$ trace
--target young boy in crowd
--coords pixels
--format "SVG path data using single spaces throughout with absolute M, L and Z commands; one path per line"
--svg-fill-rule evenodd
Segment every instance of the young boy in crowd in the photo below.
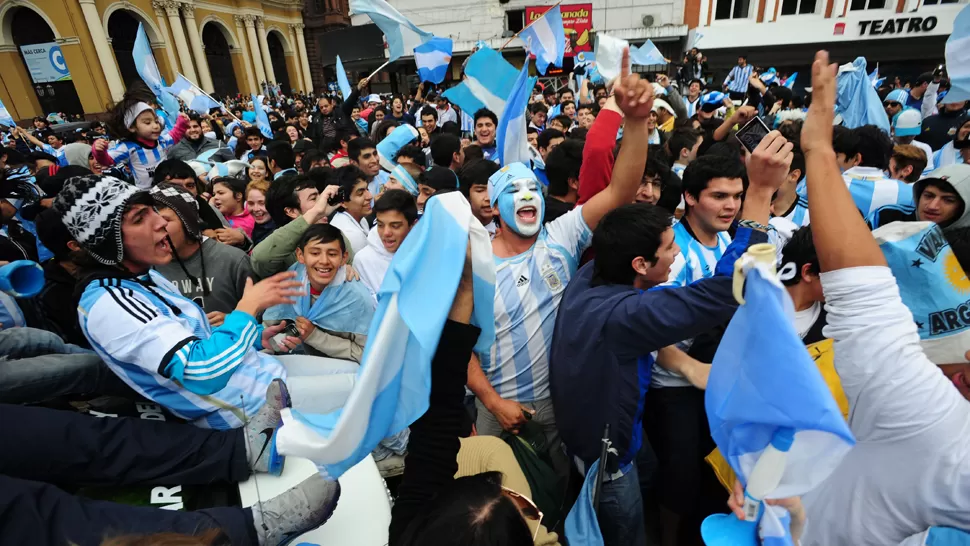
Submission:
M 459 189 L 469 202 L 473 214 L 482 224 L 493 238 L 496 230 L 494 219 L 494 213 L 489 196 L 488 180 L 499 168 L 496 163 L 484 160 L 478 160 L 467 164 L 459 171 Z
M 368 236 L 368 245 L 357 254 L 355 260 L 355 268 L 360 276 L 361 280 L 375 298 L 380 287 L 392 258 L 416 222 L 418 215 L 414 197 L 404 190 L 390 189 L 375 201 L 376 228 L 372 229 Z
M 908 144 L 898 144 L 894 146 L 892 156 L 890 157 L 889 168 L 890 177 L 894 179 L 910 183 L 918 181 L 927 167 L 929 156 L 920 148 L 916 146 Z
M 333 176 L 339 187 L 340 205 L 331 217 L 330 223 L 341 231 L 350 241 L 352 250 L 355 254 L 367 247 L 367 236 L 370 230 L 367 218 L 372 209 L 372 195 L 368 187 L 368 182 L 366 174 L 363 170 L 354 166 L 347 166 L 336 170 Z

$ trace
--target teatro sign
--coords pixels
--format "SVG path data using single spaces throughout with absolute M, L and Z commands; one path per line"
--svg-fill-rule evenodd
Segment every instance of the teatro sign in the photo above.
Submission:
M 904 17 L 906 16 L 883 19 L 869 20 L 858 21 L 860 35 L 865 36 L 865 35 L 876 36 L 888 34 L 906 34 L 929 33 L 935 29 L 938 23 L 937 16 L 921 17 Z

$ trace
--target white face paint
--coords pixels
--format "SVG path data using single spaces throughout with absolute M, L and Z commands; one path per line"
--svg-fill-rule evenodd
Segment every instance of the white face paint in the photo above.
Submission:
M 513 231 L 523 237 L 532 237 L 540 231 L 544 205 L 542 195 L 535 180 L 529 179 L 520 179 L 512 182 L 499 199 L 499 209 L 504 223 L 511 227 Z

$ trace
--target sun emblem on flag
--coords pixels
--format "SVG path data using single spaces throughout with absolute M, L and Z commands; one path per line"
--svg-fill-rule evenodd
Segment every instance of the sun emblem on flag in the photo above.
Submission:
M 944 250 L 944 256 L 943 269 L 947 279 L 953 288 L 962 294 L 970 293 L 970 281 L 967 274 L 962 268 L 957 258 L 950 248 Z

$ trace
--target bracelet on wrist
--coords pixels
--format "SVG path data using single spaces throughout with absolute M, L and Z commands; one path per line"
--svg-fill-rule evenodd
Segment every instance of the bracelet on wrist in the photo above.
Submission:
M 775 229 L 769 225 L 762 224 L 753 220 L 743 219 L 738 221 L 738 226 L 760 231 L 766 232 Z

